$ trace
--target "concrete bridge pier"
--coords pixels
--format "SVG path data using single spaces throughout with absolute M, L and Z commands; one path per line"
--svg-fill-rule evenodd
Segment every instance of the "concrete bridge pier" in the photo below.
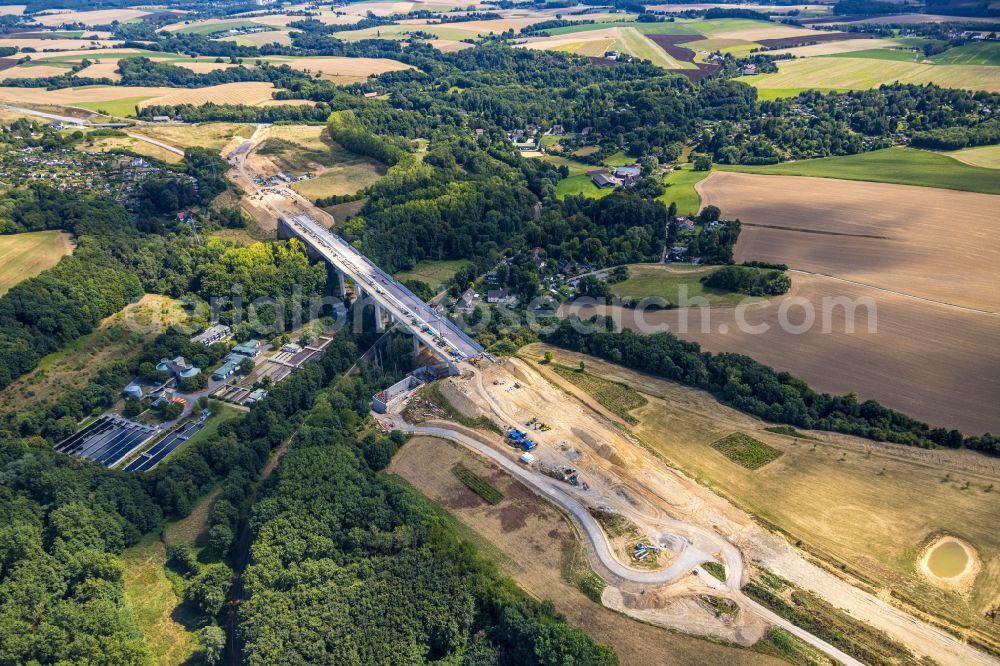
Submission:
M 346 298 L 347 293 L 346 290 L 345 277 L 343 272 L 336 271 L 338 280 L 338 287 L 339 291 L 338 295 L 342 298 Z
M 412 354 L 415 359 L 420 353 L 420 340 L 418 336 L 414 335 L 412 336 L 413 346 L 413 350 Z
M 385 331 L 384 311 L 382 307 L 376 301 L 374 304 L 375 326 L 375 330 L 380 333 Z

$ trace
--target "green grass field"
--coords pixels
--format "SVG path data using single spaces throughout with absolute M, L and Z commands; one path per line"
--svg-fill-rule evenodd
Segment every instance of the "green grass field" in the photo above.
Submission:
M 846 54 L 841 57 L 824 57 L 802 58 L 778 63 L 779 72 L 774 73 L 737 78 L 761 91 L 803 88 L 824 90 L 837 89 L 863 90 L 894 82 L 917 84 L 935 83 L 939 86 L 996 92 L 1000 90 L 1000 67 L 959 64 L 947 65 L 925 64 L 918 62 L 877 59 L 868 57 L 848 57 L 856 54 Z
M 578 176 L 585 173 L 589 170 L 597 168 L 591 165 L 569 158 L 559 155 L 547 154 L 537 159 L 540 159 L 557 167 L 564 166 L 568 168 L 570 176 Z
M 675 305 L 680 304 L 683 297 L 687 299 L 705 299 L 709 305 L 718 306 L 735 305 L 745 297 L 741 294 L 706 288 L 700 280 L 717 271 L 719 267 L 694 266 L 663 264 L 634 264 L 628 266 L 630 277 L 625 281 L 611 285 L 611 290 L 616 296 L 638 300 L 649 297 L 662 298 Z
M 904 62 L 916 62 L 918 63 L 924 59 L 922 54 L 914 51 L 894 49 L 877 48 L 879 49 L 873 49 L 820 56 L 830 58 L 847 58 L 897 61 Z
M 427 284 L 433 289 L 437 289 L 451 280 L 458 271 L 470 263 L 467 259 L 454 260 L 428 261 L 420 262 L 411 270 L 398 273 L 394 276 L 400 281 L 413 280 L 418 280 Z
M 778 99 L 798 96 L 801 93 L 810 90 L 818 90 L 823 93 L 834 92 L 846 92 L 850 89 L 844 88 L 792 88 L 774 89 L 768 88 L 766 89 L 758 89 L 758 99 L 762 101 L 773 101 Z
M 193 627 L 193 619 L 185 611 L 179 591 L 168 577 L 166 566 L 166 546 L 156 535 L 149 535 L 138 544 L 123 553 L 125 592 L 125 602 L 132 612 L 153 657 L 152 663 L 163 666 L 190 663 L 200 648 Z
M 941 64 L 984 65 L 996 66 L 1000 65 L 1000 43 L 994 42 L 986 42 L 982 43 L 971 43 L 949 49 L 943 53 L 930 57 L 933 62 Z
M 639 422 L 629 413 L 633 410 L 645 406 L 649 402 L 642 394 L 632 387 L 563 365 L 553 364 L 552 369 L 559 375 L 571 383 L 577 386 L 589 394 L 600 404 L 627 423 L 634 424 Z
M 585 174 L 571 176 L 559 181 L 556 186 L 556 196 L 561 199 L 570 196 L 581 194 L 587 197 L 598 199 L 609 195 L 615 190 L 612 188 L 598 188 L 592 181 L 591 177 Z
M 12 287 L 22 280 L 32 277 L 57 264 L 62 257 L 72 252 L 68 234 L 56 231 L 42 231 L 0 236 L 0 295 L 4 294 Z
M 776 175 L 808 176 L 923 186 L 1000 195 L 1000 181 L 996 170 L 966 164 L 944 154 L 907 148 L 898 147 L 855 155 L 798 161 L 766 166 L 715 166 L 720 170 Z
M 123 118 L 135 115 L 135 109 L 136 105 L 150 98 L 152 96 L 138 96 L 95 102 L 81 102 L 73 105 L 113 117 Z
M 705 171 L 693 171 L 689 165 L 682 169 L 673 171 L 663 181 L 667 191 L 657 199 L 668 206 L 672 202 L 676 202 L 678 214 L 686 215 L 694 215 L 698 213 L 701 207 L 701 199 L 694 186 L 710 174 Z
M 746 434 L 737 432 L 729 435 L 712 443 L 712 447 L 734 462 L 750 470 L 756 470 L 781 456 L 782 452 Z
M 760 48 L 761 44 L 744 40 L 737 39 L 717 38 L 708 38 L 680 44 L 680 46 L 690 49 L 703 54 L 707 54 L 716 52 L 737 54 L 746 53 L 755 48 Z

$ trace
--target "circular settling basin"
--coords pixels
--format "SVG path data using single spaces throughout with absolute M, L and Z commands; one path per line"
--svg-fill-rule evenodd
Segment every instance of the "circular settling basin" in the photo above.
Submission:
M 965 572 L 969 559 L 967 552 L 961 544 L 953 540 L 945 540 L 938 544 L 929 552 L 927 560 L 927 567 L 934 576 L 941 578 L 953 578 Z
M 946 536 L 936 540 L 925 548 L 918 560 L 918 570 L 932 582 L 942 588 L 965 592 L 969 592 L 981 567 L 975 548 L 956 537 Z

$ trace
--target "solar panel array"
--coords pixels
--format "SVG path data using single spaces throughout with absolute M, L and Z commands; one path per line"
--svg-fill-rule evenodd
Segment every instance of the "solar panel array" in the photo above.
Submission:
M 56 445 L 55 450 L 64 453 L 96 461 L 108 467 L 112 467 L 120 462 L 157 434 L 159 430 L 154 427 L 134 422 L 115 415 L 104 415 L 86 427 Z
M 127 472 L 143 472 L 151 470 L 168 455 L 184 442 L 204 427 L 204 423 L 200 421 L 188 423 L 176 429 L 159 442 L 154 445 L 147 451 L 142 453 L 123 470 Z

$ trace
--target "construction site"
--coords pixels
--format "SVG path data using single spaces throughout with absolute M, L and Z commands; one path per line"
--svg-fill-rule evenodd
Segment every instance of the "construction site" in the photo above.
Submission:
M 449 440 L 490 463 L 568 515 L 586 547 L 590 568 L 606 583 L 599 597 L 602 605 L 646 623 L 741 646 L 753 646 L 772 628 L 778 627 L 843 664 L 863 663 L 750 598 L 742 589 L 757 570 L 768 572 L 820 597 L 880 631 L 912 652 L 945 663 L 991 664 L 993 658 L 830 571 L 726 499 L 663 462 L 614 413 L 589 399 L 580 389 L 540 363 L 520 358 L 505 358 L 492 363 L 478 359 L 462 364 L 462 374 L 402 393 L 378 419 L 385 430 L 398 429 L 413 435 Z

